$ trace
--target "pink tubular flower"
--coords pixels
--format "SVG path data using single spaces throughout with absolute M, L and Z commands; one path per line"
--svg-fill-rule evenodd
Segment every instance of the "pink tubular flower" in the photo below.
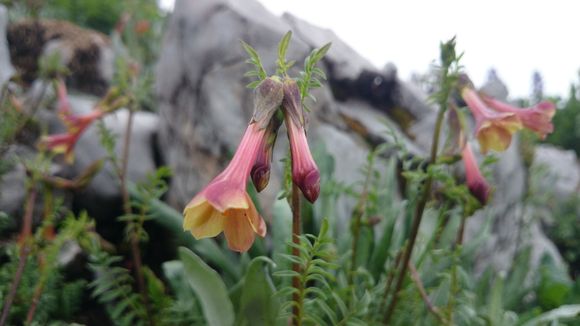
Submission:
M 482 205 L 486 204 L 489 198 L 490 192 L 491 194 L 491 189 L 487 182 L 481 173 L 474 155 L 469 144 L 470 143 L 466 143 L 462 151 L 462 157 L 464 162 L 465 168 L 466 180 L 468 188 L 473 196 L 477 198 Z
M 525 128 L 529 129 L 536 133 L 541 139 L 545 139 L 546 135 L 553 132 L 554 127 L 551 121 L 556 111 L 555 105 L 553 103 L 546 101 L 541 102 L 532 107 L 526 108 L 517 108 L 487 96 L 481 96 L 482 100 L 490 107 L 498 112 L 511 113 L 515 114 L 520 120 Z
M 39 143 L 39 148 L 47 149 L 60 154 L 65 154 L 66 161 L 70 163 L 73 161 L 73 150 L 76 143 L 84 131 L 96 120 L 104 116 L 105 112 L 101 110 L 94 110 L 87 114 L 83 115 L 74 115 L 71 111 L 67 95 L 66 88 L 62 81 L 57 84 L 58 108 L 58 115 L 65 125 L 67 129 L 66 133 L 51 135 L 42 137 Z
M 277 136 L 277 132 L 281 124 L 281 120 L 274 116 L 271 120 L 259 145 L 259 150 L 254 164 L 251 170 L 251 175 L 252 181 L 258 192 L 261 192 L 269 183 L 271 164 L 273 153 L 273 149 Z
M 254 242 L 256 233 L 262 237 L 266 235 L 266 226 L 256 209 L 246 190 L 247 179 L 256 159 L 261 144 L 265 136 L 265 129 L 260 127 L 256 122 L 250 123 L 232 160 L 225 170 L 211 181 L 201 192 L 196 195 L 184 209 L 184 220 L 183 224 L 184 230 L 189 230 L 196 239 L 212 237 L 224 232 L 229 248 L 235 251 L 244 252 L 248 250 Z
M 314 202 L 318 198 L 320 190 L 320 173 L 309 149 L 305 132 L 300 93 L 299 89 L 295 81 L 287 78 L 284 82 L 284 97 L 283 104 L 286 125 L 291 149 L 292 171 L 292 177 L 293 181 L 301 190 L 307 200 Z
M 270 77 L 263 80 L 255 90 L 254 97 L 254 110 L 253 119 L 260 127 L 266 129 L 265 134 L 259 145 L 259 150 L 254 164 L 251 170 L 251 175 L 252 181 L 258 192 L 261 192 L 269 183 L 270 172 L 273 149 L 277 136 L 278 130 L 282 122 L 280 118 L 276 116 L 276 112 L 282 103 L 283 99 L 283 83 L 276 77 Z
M 486 153 L 490 149 L 500 152 L 506 150 L 511 143 L 512 135 L 523 127 L 519 117 L 515 112 L 498 112 L 487 106 L 475 90 L 470 87 L 462 87 L 461 94 L 471 111 L 475 119 L 476 124 L 475 131 L 475 135 L 480 145 L 482 153 Z

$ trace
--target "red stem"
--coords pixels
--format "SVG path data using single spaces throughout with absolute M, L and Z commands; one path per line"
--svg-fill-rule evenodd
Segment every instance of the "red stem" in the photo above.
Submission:
M 296 184 L 292 182 L 292 195 L 291 199 L 292 213 L 292 241 L 295 246 L 300 244 L 299 236 L 301 233 L 300 198 L 300 192 Z M 297 290 L 293 294 L 293 301 L 297 303 L 293 307 L 293 312 L 292 325 L 297 326 L 302 325 L 301 316 L 302 312 L 301 299 L 302 286 L 299 275 L 293 277 L 292 282 L 292 286 Z M 292 270 L 297 273 L 301 273 L 300 265 L 296 262 L 292 262 Z M 292 247 L 292 255 L 298 257 L 300 256 L 300 252 L 298 248 Z
M 19 284 L 22 278 L 30 251 L 29 241 L 32 231 L 32 221 L 37 192 L 34 186 L 30 186 L 25 211 L 20 239 L 20 244 L 21 246 L 19 255 L 20 259 L 17 268 L 8 296 L 7 295 L 0 319 L 0 326 L 5 326 L 8 319 L 11 306 L 16 295 Z

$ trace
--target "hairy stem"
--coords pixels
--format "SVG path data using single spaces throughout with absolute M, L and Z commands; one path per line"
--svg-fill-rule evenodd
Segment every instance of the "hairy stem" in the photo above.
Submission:
M 411 262 L 408 267 L 410 271 L 411 278 L 415 284 L 418 290 L 420 295 L 426 306 L 429 311 L 438 319 L 441 324 L 445 324 L 447 323 L 445 319 L 437 307 L 433 305 L 428 296 L 419 275 L 415 267 Z
M 379 308 L 380 309 L 386 305 L 388 297 L 396 272 L 399 268 L 399 266 L 404 248 L 402 248 L 397 254 L 393 265 L 388 274 L 385 287 L 385 290 L 383 294 Z
M 10 309 L 17 292 L 17 290 L 23 275 L 30 250 L 30 246 L 29 241 L 31 237 L 32 229 L 32 221 L 37 192 L 33 184 L 31 185 L 28 191 L 28 199 L 25 207 L 25 211 L 23 219 L 23 224 L 20 239 L 21 244 L 19 256 L 19 261 L 16 272 L 7 297 L 6 298 L 0 319 L 0 326 L 6 325 L 8 318 Z
M 463 243 L 465 228 L 466 218 L 467 217 L 462 215 L 460 224 L 458 232 L 456 237 L 456 241 L 455 243 L 456 247 L 458 247 L 462 245 Z
M 291 205 L 292 211 L 292 241 L 295 246 L 299 246 L 300 242 L 301 226 L 300 203 L 300 192 L 296 184 L 292 183 Z M 293 301 L 297 303 L 293 307 L 292 325 L 297 326 L 302 325 L 302 304 L 302 283 L 299 275 L 293 277 L 292 282 L 292 287 L 297 290 L 293 294 Z M 292 262 L 292 270 L 299 274 L 301 273 L 300 264 L 296 262 Z M 292 247 L 292 255 L 298 257 L 300 256 L 300 250 L 296 247 Z
M 129 110 L 126 129 L 124 137 L 124 140 L 120 173 L 119 173 L 123 203 L 123 208 L 126 215 L 131 217 L 132 213 L 132 210 L 129 193 L 127 187 L 127 173 L 131 136 L 134 114 L 134 110 L 130 109 Z M 137 227 L 131 227 L 130 241 L 132 258 L 135 269 L 134 271 L 136 276 L 138 289 L 142 297 L 145 307 L 148 307 L 148 302 L 149 302 L 144 279 L 140 249 L 139 244 L 139 234 L 136 233 Z M 128 223 L 135 223 L 137 222 L 131 221 Z M 146 310 L 149 314 L 149 309 Z
M 28 325 L 32 323 L 38 304 L 40 300 L 40 297 L 44 288 L 44 284 L 43 280 L 42 282 L 38 283 L 35 289 L 30 307 L 27 313 L 26 323 L 24 324 Z
M 418 202 L 415 209 L 410 236 L 409 237 L 407 246 L 403 256 L 403 262 L 398 276 L 392 301 L 391 302 L 384 317 L 384 323 L 387 324 L 390 320 L 398 302 L 398 296 L 403 284 L 406 275 L 406 271 L 410 260 L 417 236 L 423 215 L 424 210 L 431 193 L 431 189 L 433 180 L 432 176 L 429 174 L 426 179 Z M 433 141 L 430 156 L 430 164 L 435 164 L 437 157 L 438 147 L 442 123 L 447 106 L 447 97 L 445 97 L 445 101 L 441 101 L 433 135 Z M 448 75 L 446 70 L 443 76 Z

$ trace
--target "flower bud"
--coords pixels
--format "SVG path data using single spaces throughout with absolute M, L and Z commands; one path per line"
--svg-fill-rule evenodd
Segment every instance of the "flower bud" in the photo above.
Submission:
M 270 121 L 266 130 L 266 134 L 259 145 L 260 149 L 251 171 L 251 175 L 252 181 L 257 191 L 260 192 L 267 186 L 269 181 L 271 164 L 273 153 L 273 148 L 277 137 L 277 133 L 282 121 L 278 116 L 274 115 Z
M 486 204 L 489 198 L 491 191 L 491 189 L 487 182 L 481 173 L 474 155 L 468 142 L 464 147 L 462 152 L 462 156 L 464 163 L 465 167 L 466 181 L 468 188 L 473 196 L 477 198 L 482 205 Z
M 292 177 L 293 181 L 300 189 L 307 200 L 313 202 L 318 198 L 320 191 L 320 174 L 309 149 L 304 127 L 304 121 L 300 93 L 298 86 L 294 80 L 286 79 L 284 82 L 284 95 L 283 106 L 286 125 L 291 149 L 292 169 Z

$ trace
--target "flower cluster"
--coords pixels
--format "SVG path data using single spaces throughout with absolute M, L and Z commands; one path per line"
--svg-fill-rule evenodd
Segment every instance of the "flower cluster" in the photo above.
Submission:
M 292 179 L 309 201 L 313 202 L 317 199 L 320 189 L 320 174 L 310 152 L 305 134 L 302 101 L 297 83 L 289 78 L 281 79 L 275 76 L 264 79 L 255 91 L 254 114 L 229 165 L 191 200 L 184 210 L 183 230 L 189 230 L 196 239 L 215 237 L 223 231 L 230 249 L 240 252 L 248 251 L 255 239 L 255 233 L 264 238 L 266 231 L 266 225 L 246 191 L 246 184 L 250 176 L 257 190 L 261 191 L 268 185 L 270 173 L 270 164 L 277 132 L 282 122 L 277 113 L 281 107 L 288 132 L 291 150 L 292 170 Z
M 504 151 L 510 146 L 513 134 L 517 131 L 526 128 L 535 133 L 543 140 L 553 129 L 552 118 L 555 114 L 555 107 L 553 103 L 544 101 L 528 108 L 518 108 L 502 102 L 484 94 L 478 93 L 466 76 L 462 76 L 460 83 L 460 93 L 474 117 L 475 123 L 474 135 L 479 143 L 481 152 L 485 154 L 491 149 L 499 152 Z M 462 152 L 462 157 L 465 164 L 467 184 L 472 194 L 483 204 L 487 202 L 490 192 L 490 188 L 480 172 L 469 144 L 465 143 Z

